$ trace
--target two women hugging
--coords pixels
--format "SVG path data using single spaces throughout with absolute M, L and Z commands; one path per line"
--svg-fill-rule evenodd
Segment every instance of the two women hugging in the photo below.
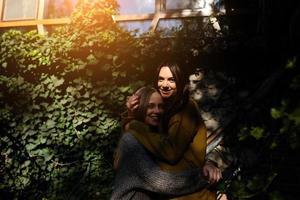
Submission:
M 127 115 L 123 122 L 124 126 L 124 132 L 121 137 L 119 143 L 116 153 L 114 165 L 116 170 L 116 174 L 114 188 L 111 198 L 112 200 L 135 199 L 176 199 L 185 200 L 189 199 L 212 200 L 216 199 L 216 191 L 211 186 L 218 182 L 222 177 L 221 168 L 223 167 L 218 165 L 220 158 L 219 153 L 213 151 L 206 155 L 207 138 L 205 125 L 201 117 L 197 103 L 190 98 L 187 89 L 185 89 L 184 77 L 179 66 L 175 63 L 163 63 L 158 69 L 156 84 L 156 88 L 150 87 L 143 87 L 138 90 L 128 99 L 126 104 L 128 109 Z M 209 158 L 218 158 L 217 162 Z

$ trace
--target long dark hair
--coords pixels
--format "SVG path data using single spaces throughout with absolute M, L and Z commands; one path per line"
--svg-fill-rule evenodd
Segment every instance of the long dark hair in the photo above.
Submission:
M 186 86 L 187 79 L 186 77 L 179 66 L 176 62 L 163 62 L 157 69 L 157 75 L 155 81 L 156 87 L 158 90 L 158 79 L 160 71 L 162 67 L 168 67 L 170 70 L 175 80 L 177 91 L 175 95 L 167 99 L 164 99 L 165 113 L 165 121 L 168 121 L 171 116 L 178 112 L 187 104 L 189 96 L 189 92 Z

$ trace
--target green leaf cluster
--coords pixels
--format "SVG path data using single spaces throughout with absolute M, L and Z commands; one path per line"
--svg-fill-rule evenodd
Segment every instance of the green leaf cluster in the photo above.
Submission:
M 107 199 L 111 192 L 114 173 L 112 167 L 114 151 L 121 131 L 120 124 L 120 115 L 125 109 L 124 104 L 126 97 L 146 82 L 138 75 L 142 73 L 143 59 L 136 56 L 142 49 L 142 44 L 112 21 L 111 14 L 115 12 L 116 6 L 115 1 L 81 1 L 72 16 L 72 21 L 70 25 L 58 29 L 52 34 L 42 36 L 33 31 L 24 33 L 16 30 L 11 30 L 2 34 L 0 38 L 1 49 L 0 68 L 0 125 L 2 129 L 0 138 L 1 154 L 0 171 L 1 175 L 0 184 L 0 194 L 12 199 L 81 199 L 85 198 L 98 199 Z
M 237 136 L 234 140 L 239 141 L 235 145 L 237 154 L 241 159 L 241 163 L 242 171 L 237 179 L 232 182 L 229 190 L 234 199 L 268 199 L 272 200 L 279 199 L 284 199 L 288 194 L 284 194 L 280 191 L 280 187 L 287 183 L 291 185 L 297 184 L 298 171 L 297 167 L 297 152 L 299 151 L 300 143 L 299 133 L 300 131 L 300 91 L 299 66 L 297 66 L 296 58 L 287 61 L 286 75 L 288 78 L 286 84 L 275 89 L 281 88 L 280 95 L 273 95 L 264 99 L 272 99 L 273 103 L 263 104 L 256 116 L 256 120 L 252 120 L 244 121 L 238 125 L 239 128 Z M 246 150 L 251 153 L 240 153 Z

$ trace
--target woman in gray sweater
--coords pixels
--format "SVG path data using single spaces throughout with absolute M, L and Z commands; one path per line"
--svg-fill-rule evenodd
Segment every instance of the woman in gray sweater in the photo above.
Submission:
M 153 160 L 151 156 L 139 142 L 134 137 L 130 132 L 123 134 L 118 144 L 117 155 L 115 159 L 116 173 L 114 188 L 111 198 L 111 200 L 141 200 L 160 199 L 182 195 L 194 192 L 208 185 L 208 181 L 203 178 L 202 170 L 198 168 L 188 170 L 176 173 L 170 173 L 161 171 L 158 165 Z M 160 95 L 155 88 L 147 87 L 143 87 L 135 93 L 140 96 L 139 108 L 136 112 L 132 114 L 132 118 L 143 122 L 153 129 L 157 128 L 160 122 L 160 118 L 163 111 L 162 107 L 163 101 Z

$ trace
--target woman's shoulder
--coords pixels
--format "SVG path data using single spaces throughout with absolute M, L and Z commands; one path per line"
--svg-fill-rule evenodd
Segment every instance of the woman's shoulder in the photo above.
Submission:
M 198 104 L 193 100 L 194 99 L 189 98 L 188 102 L 184 105 L 180 111 L 173 115 L 174 117 L 180 115 L 184 113 L 198 113 L 200 112 Z
M 191 120 L 191 122 L 194 121 L 198 122 L 198 121 L 202 119 L 201 117 L 200 110 L 197 103 L 192 99 L 189 99 L 189 100 L 185 106 L 180 111 L 175 114 L 170 118 L 169 123 L 170 124 L 177 122 L 180 122 L 183 118 Z
M 141 145 L 135 137 L 129 132 L 125 132 L 120 139 L 120 144 L 119 142 L 120 150 L 122 151 L 126 150 L 127 151 L 136 150 L 140 148 L 142 148 Z

